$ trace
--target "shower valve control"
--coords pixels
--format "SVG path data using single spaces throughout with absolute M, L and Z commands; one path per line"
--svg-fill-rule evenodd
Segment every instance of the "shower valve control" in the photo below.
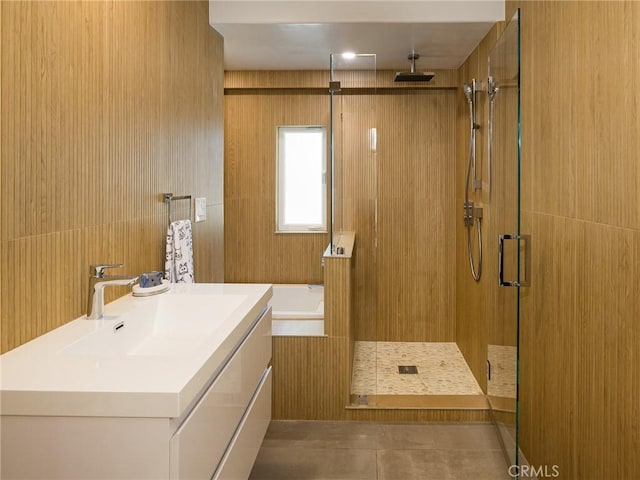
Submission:
M 463 207 L 464 211 L 464 215 L 463 217 L 465 226 L 471 226 L 473 223 L 473 202 L 466 202 Z
M 470 201 L 465 203 L 463 208 L 464 210 L 464 215 L 463 217 L 465 226 L 471 226 L 474 219 L 481 219 L 483 215 L 483 211 L 482 207 L 476 207 L 473 202 Z

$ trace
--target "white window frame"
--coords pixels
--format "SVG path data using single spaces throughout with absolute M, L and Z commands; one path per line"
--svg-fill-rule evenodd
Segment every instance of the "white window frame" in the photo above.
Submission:
M 326 127 L 319 125 L 284 125 L 276 127 L 276 214 L 275 223 L 276 233 L 327 233 L 327 185 L 326 181 L 327 163 L 327 134 Z M 284 133 L 288 132 L 303 131 L 309 130 L 318 131 L 322 133 L 322 172 L 320 180 L 322 183 L 321 215 L 323 221 L 319 224 L 285 224 L 281 214 L 284 211 L 286 202 L 285 191 L 281 183 L 284 183 L 284 158 L 281 158 L 281 144 Z

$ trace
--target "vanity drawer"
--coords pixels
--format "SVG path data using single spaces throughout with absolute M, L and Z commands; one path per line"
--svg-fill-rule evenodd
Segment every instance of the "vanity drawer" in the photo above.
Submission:
M 221 460 L 263 376 L 265 369 L 271 358 L 271 310 L 268 310 L 259 321 L 235 353 L 171 439 L 170 450 L 171 479 L 210 479 Z
M 246 480 L 249 476 L 271 419 L 271 366 L 265 374 L 253 399 L 219 467 L 212 480 Z

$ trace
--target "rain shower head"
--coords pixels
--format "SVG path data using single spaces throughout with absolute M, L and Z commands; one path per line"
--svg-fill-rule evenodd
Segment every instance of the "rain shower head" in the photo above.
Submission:
M 413 53 L 408 56 L 408 58 L 411 62 L 411 68 L 410 72 L 397 72 L 394 79 L 394 82 L 428 82 L 436 75 L 432 72 L 416 72 L 416 61 L 419 57 L 419 54 Z
M 436 75 L 432 72 L 397 72 L 395 77 L 394 82 L 428 82 Z

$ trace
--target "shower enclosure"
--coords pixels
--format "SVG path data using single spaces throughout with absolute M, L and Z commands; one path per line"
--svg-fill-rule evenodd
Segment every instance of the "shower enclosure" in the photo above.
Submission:
M 444 396 L 466 395 L 465 401 L 484 402 L 480 389 L 455 342 L 455 244 L 448 235 L 456 230 L 455 179 L 457 76 L 441 73 L 428 82 L 395 83 L 396 71 L 376 71 L 376 57 L 372 55 L 352 55 L 350 59 L 334 53 L 331 58 L 330 98 L 333 154 L 332 169 L 332 235 L 334 239 L 343 231 L 356 231 L 356 244 L 353 276 L 354 364 L 351 387 L 352 403 L 379 409 L 390 406 L 417 407 L 445 402 Z M 427 60 L 420 56 L 421 64 L 413 69 L 428 67 Z
M 489 56 L 489 76 L 487 84 L 488 103 L 488 164 L 493 224 L 492 231 L 497 241 L 498 257 L 498 285 L 495 290 L 496 297 L 494 314 L 488 317 L 488 371 L 487 394 L 491 409 L 509 465 L 518 466 L 521 462 L 519 447 L 519 405 L 518 401 L 519 365 L 519 327 L 530 279 L 530 239 L 524 233 L 521 204 L 521 182 L 522 168 L 520 154 L 521 125 L 520 120 L 520 39 L 519 10 L 505 28 Z M 517 473 L 518 468 L 514 467 L 513 473 Z
M 332 252 L 342 231 L 356 231 L 352 293 L 353 336 L 356 340 L 354 364 L 361 360 L 370 367 L 352 369 L 351 403 L 374 408 L 393 406 L 415 408 L 434 407 L 435 399 L 456 395 L 456 405 L 481 410 L 487 407 L 485 397 L 456 343 L 456 302 L 464 301 L 464 291 L 456 295 L 456 242 L 449 237 L 456 229 L 461 204 L 456 204 L 456 144 L 458 93 L 457 78 L 441 80 L 436 89 L 427 85 L 399 86 L 392 81 L 394 72 L 376 71 L 376 55 L 331 55 L 330 62 L 330 220 Z M 465 182 L 472 198 L 482 198 L 486 215 L 483 236 L 486 272 L 481 278 L 480 258 L 470 258 L 478 288 L 491 297 L 487 304 L 496 306 L 479 318 L 487 324 L 487 398 L 510 464 L 518 465 L 518 343 L 519 321 L 530 273 L 528 259 L 530 243 L 521 225 L 520 178 L 519 20 L 517 14 L 507 25 L 489 56 L 489 79 L 468 85 L 470 146 Z M 483 125 L 480 138 L 487 141 L 487 168 L 474 168 L 475 143 L 473 137 L 478 123 Z M 481 210 L 465 199 L 465 217 L 479 242 Z M 486 118 L 474 119 L 475 97 L 486 100 Z M 495 266 L 500 260 L 500 287 L 496 283 Z M 486 348 L 483 338 L 476 341 L 478 350 Z M 412 380 L 421 379 L 421 388 L 414 389 Z

